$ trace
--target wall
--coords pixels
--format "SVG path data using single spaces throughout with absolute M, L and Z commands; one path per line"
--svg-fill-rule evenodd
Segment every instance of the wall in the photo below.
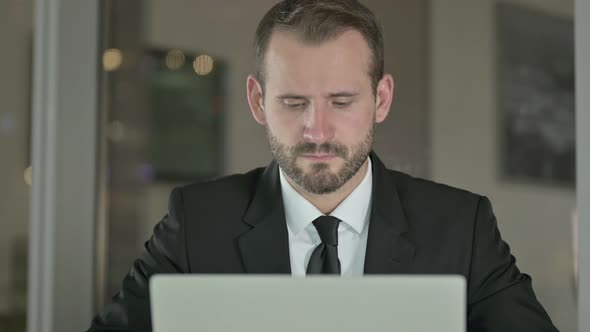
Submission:
M 494 57 L 494 1 L 450 0 L 446 1 L 432 1 L 431 41 L 432 93 L 431 125 L 432 129 L 432 176 L 435 180 L 461 187 L 489 196 L 493 203 L 503 237 L 511 246 L 521 270 L 532 275 L 534 287 L 539 298 L 561 331 L 576 331 L 576 312 L 573 279 L 573 265 L 571 220 L 575 202 L 575 191 L 569 188 L 501 181 L 497 178 L 497 146 L 496 121 Z M 573 13 L 573 1 L 556 0 L 552 1 L 519 0 L 513 2 L 560 16 L 572 18 Z
M 29 112 L 30 104 L 30 76 L 32 15 L 31 6 L 31 1 L 9 0 L 0 2 L 0 44 L 2 48 L 0 55 L 0 179 L 0 238 L 0 295 L 0 314 L 12 309 L 14 304 L 14 292 L 12 288 L 15 276 L 12 268 L 15 242 L 18 238 L 26 240 L 29 221 L 29 215 L 28 210 L 30 189 L 24 181 L 24 171 L 29 165 L 30 116 Z

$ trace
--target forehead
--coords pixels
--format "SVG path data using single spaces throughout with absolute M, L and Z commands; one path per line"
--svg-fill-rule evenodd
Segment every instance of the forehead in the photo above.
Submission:
M 271 36 L 265 60 L 265 79 L 268 90 L 296 90 L 301 93 L 308 92 L 331 92 L 324 90 L 337 89 L 343 90 L 350 89 L 361 89 L 370 86 L 369 70 L 371 61 L 371 52 L 362 34 L 355 30 L 347 30 L 331 39 L 318 43 L 310 43 L 303 41 L 294 32 L 276 31 Z

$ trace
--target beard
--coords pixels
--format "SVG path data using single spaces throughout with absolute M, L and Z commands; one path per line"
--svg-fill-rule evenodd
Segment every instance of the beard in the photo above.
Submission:
M 293 146 L 288 146 L 281 143 L 275 135 L 266 126 L 267 137 L 272 155 L 285 174 L 304 190 L 310 193 L 320 195 L 332 193 L 339 189 L 345 184 L 355 175 L 356 175 L 370 154 L 374 135 L 375 125 L 373 125 L 363 140 L 355 145 L 351 147 L 336 143 L 327 143 L 319 144 L 307 142 L 301 142 Z M 307 154 L 316 154 L 321 153 L 334 155 L 344 160 L 344 164 L 338 171 L 331 172 L 329 164 L 320 162 L 313 163 L 310 170 L 306 172 L 303 168 L 298 166 L 297 161 L 300 156 Z

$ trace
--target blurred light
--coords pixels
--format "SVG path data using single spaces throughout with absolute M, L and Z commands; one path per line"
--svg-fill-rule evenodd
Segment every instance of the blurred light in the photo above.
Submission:
M 185 63 L 185 56 L 183 52 L 177 49 L 173 49 L 168 52 L 165 59 L 165 63 L 168 68 L 172 70 L 175 70 L 181 68 Z
M 113 141 L 117 142 L 123 140 L 125 136 L 125 126 L 121 121 L 115 120 L 108 125 L 107 134 L 109 138 Z
M 107 71 L 113 71 L 118 69 L 121 65 L 123 61 L 123 58 L 122 53 L 119 49 L 113 48 L 109 49 L 107 49 L 103 54 L 103 68 Z
M 199 75 L 206 75 L 210 73 L 213 69 L 213 60 L 210 56 L 206 55 L 199 55 L 195 60 L 193 64 L 194 71 Z
M 30 166 L 26 168 L 24 172 L 24 179 L 25 183 L 29 186 L 32 186 L 32 166 Z

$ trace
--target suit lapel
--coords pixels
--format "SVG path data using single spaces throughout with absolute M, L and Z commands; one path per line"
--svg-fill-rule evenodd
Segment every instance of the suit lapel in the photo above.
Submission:
M 371 159 L 373 167 L 373 186 L 371 215 L 369 225 L 364 272 L 366 274 L 394 274 L 409 273 L 409 265 L 414 257 L 415 246 L 408 238 L 408 225 L 399 196 L 396 189 L 393 177 L 389 174 L 384 166 L 375 153 L 371 153 Z
M 245 214 L 243 221 L 253 228 L 238 239 L 238 243 L 246 273 L 259 274 L 291 274 L 287 229 L 280 186 L 278 165 L 273 161 L 265 170 L 258 184 L 252 201 Z

